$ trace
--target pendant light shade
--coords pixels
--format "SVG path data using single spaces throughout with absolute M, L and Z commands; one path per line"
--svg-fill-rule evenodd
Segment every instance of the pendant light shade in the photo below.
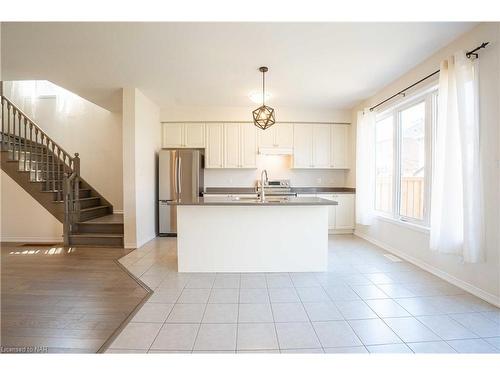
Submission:
M 262 106 L 256 109 L 252 112 L 254 124 L 256 126 L 263 130 L 267 129 L 275 123 L 275 114 L 274 109 L 270 107 L 265 105 L 265 74 L 269 69 L 266 67 L 260 67 L 259 70 L 263 75 L 262 102 Z

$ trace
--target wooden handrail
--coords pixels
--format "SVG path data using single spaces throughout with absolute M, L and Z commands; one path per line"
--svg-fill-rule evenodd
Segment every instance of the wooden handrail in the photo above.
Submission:
M 67 157 L 69 161 L 66 165 L 73 171 L 73 167 L 72 165 L 75 157 L 71 157 L 70 153 L 65 150 L 56 142 L 50 137 L 27 115 L 6 97 L 2 95 L 0 96 L 2 103 L 2 122 L 3 120 L 3 106 L 5 102 L 13 108 L 14 108 L 18 115 L 23 118 L 25 124 L 29 124 L 30 130 L 33 128 L 33 131 L 40 134 L 36 135 L 42 139 L 46 139 L 48 143 L 52 144 L 53 149 L 57 148 L 58 152 L 63 154 L 63 156 Z M 67 160 L 63 157 L 63 161 Z M 36 138 L 35 141 L 36 143 L 38 138 Z M 2 132 L 3 134 L 3 127 Z

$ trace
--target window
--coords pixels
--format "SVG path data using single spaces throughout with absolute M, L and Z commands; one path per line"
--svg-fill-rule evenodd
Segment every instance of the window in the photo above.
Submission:
M 428 226 L 430 197 L 430 167 L 432 163 L 431 144 L 435 118 L 437 90 L 435 88 L 379 114 L 376 120 L 375 143 L 376 154 L 375 159 L 376 176 L 375 197 L 375 207 L 376 211 L 400 220 Z

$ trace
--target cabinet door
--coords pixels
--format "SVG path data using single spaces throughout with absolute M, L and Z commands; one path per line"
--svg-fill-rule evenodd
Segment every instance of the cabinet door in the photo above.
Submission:
M 223 124 L 206 124 L 206 149 L 205 153 L 206 157 L 205 162 L 205 168 L 223 168 Z
M 224 168 L 238 168 L 241 166 L 240 157 L 240 124 L 224 124 Z
M 241 143 L 240 141 L 241 149 L 241 168 L 256 168 L 257 142 L 257 128 L 252 124 L 241 124 L 240 127 Z
M 273 126 L 275 129 L 275 143 L 276 147 L 287 148 L 293 148 L 293 124 L 282 124 L 278 123 Z
M 163 124 L 163 148 L 173 148 L 184 147 L 184 124 Z
M 354 210 L 355 208 L 355 194 L 335 194 L 333 199 L 337 201 L 338 205 L 336 206 L 335 223 L 335 229 L 354 229 L 355 225 L 354 215 L 355 216 Z
M 331 153 L 331 135 L 330 133 L 331 125 L 327 124 L 314 124 L 313 127 L 313 164 L 315 168 L 330 168 L 331 162 L 330 163 Z
M 332 125 L 332 138 L 331 145 L 332 143 L 331 156 L 331 166 L 334 168 L 345 169 L 349 169 L 348 157 L 348 153 L 349 131 L 348 125 Z
M 258 146 L 261 147 L 270 148 L 275 147 L 275 137 L 276 131 L 274 125 L 270 128 L 265 130 L 255 128 L 257 129 L 258 141 Z
M 328 228 L 331 229 L 335 229 L 336 206 L 332 205 L 333 206 L 328 206 Z M 325 199 L 335 201 L 334 196 L 335 195 L 329 194 L 318 194 L 317 197 Z
M 294 143 L 293 148 L 293 164 L 294 168 L 312 168 L 313 165 L 312 160 L 312 146 L 313 126 L 309 124 L 295 124 L 293 134 Z
M 201 123 L 189 123 L 185 125 L 185 143 L 184 141 L 186 147 L 197 148 L 203 148 L 205 145 L 205 124 Z

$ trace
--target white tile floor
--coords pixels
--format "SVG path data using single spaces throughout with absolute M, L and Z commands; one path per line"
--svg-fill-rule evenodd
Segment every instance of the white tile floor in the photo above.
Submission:
M 113 353 L 215 352 L 300 353 L 500 353 L 500 310 L 448 283 L 406 262 L 394 262 L 384 256 L 383 250 L 357 237 L 345 235 L 330 236 L 329 271 L 325 273 L 181 274 L 176 271 L 176 238 L 157 238 L 120 260 L 130 271 L 153 289 L 154 293 L 111 345 L 108 352 Z

